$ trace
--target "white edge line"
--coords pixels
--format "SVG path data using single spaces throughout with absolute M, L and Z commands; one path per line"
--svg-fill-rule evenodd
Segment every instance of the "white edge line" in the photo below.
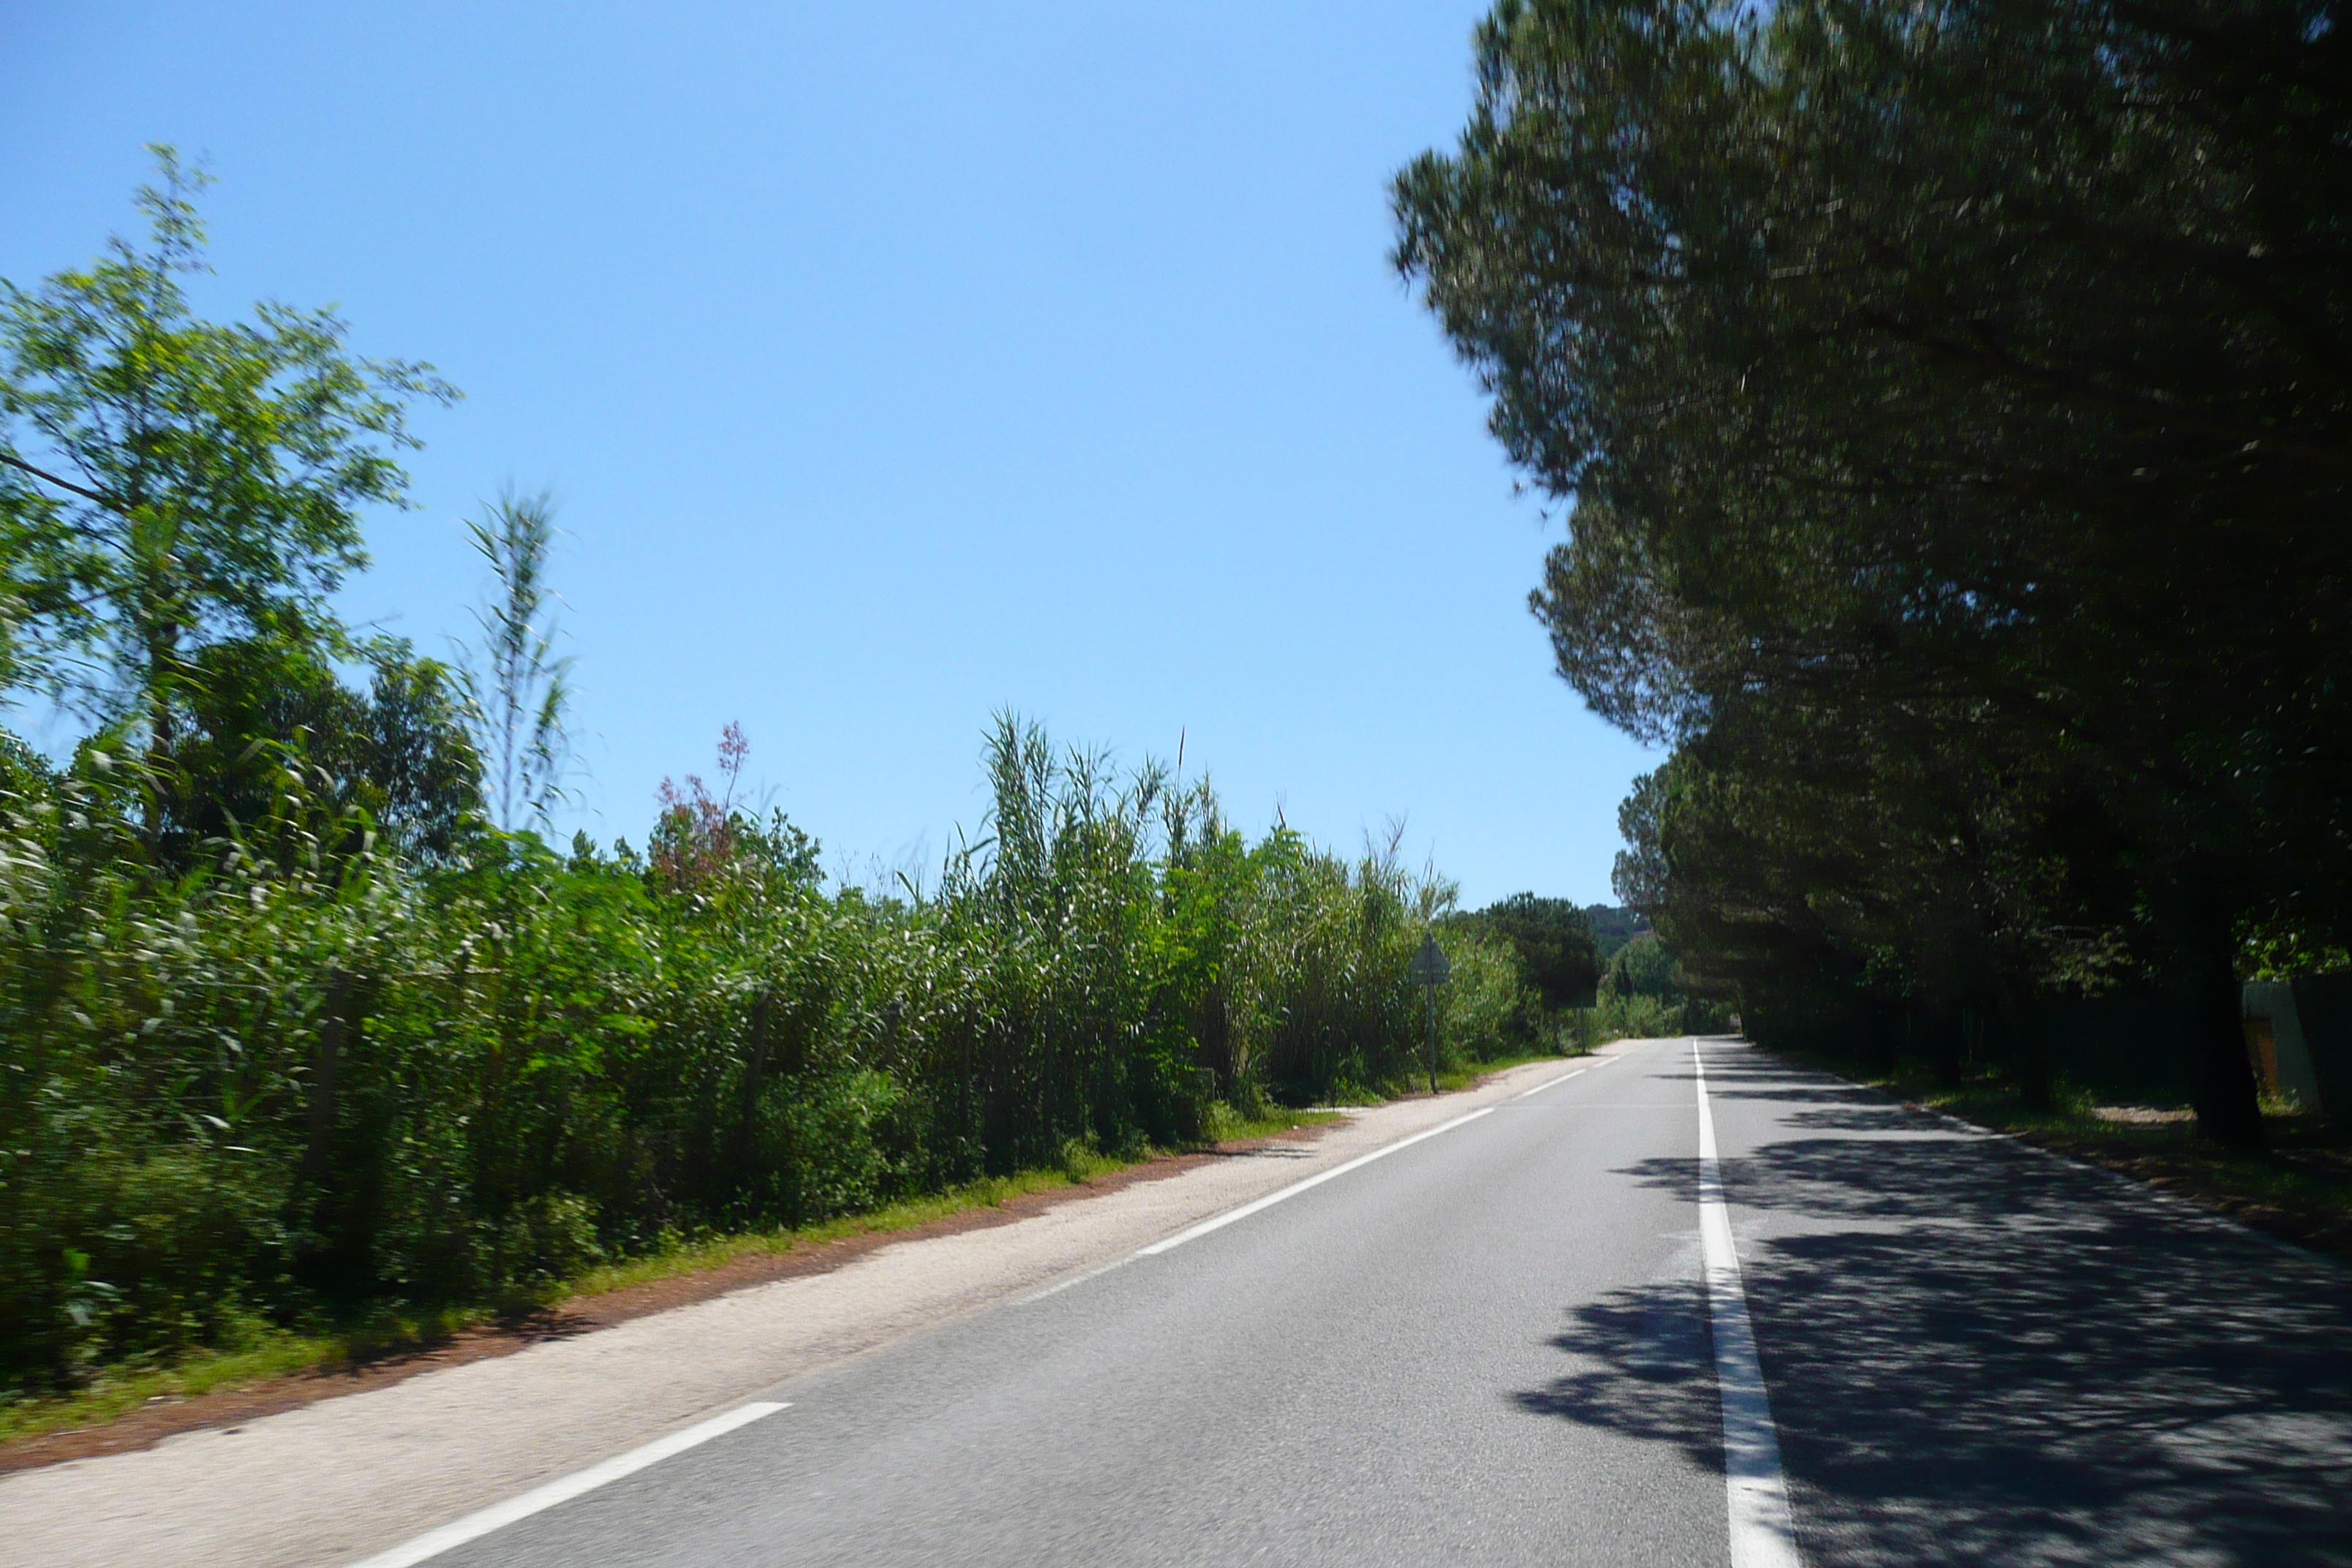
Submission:
M 1410 1136 L 1272 1193 L 1137 1250 L 1132 1258 L 1157 1256 L 1252 1215 L 1309 1189 L 1423 1141 L 1455 1129 L 1493 1112 L 1497 1107 L 1489 1105 Z
M 1523 1100 L 1584 1074 L 1589 1068 L 1580 1068 L 1512 1096 L 1511 1100 Z
M 1081 1271 L 1016 1300 L 1013 1305 L 1027 1306 L 1111 1272 L 1141 1257 L 1159 1255 L 1288 1197 L 1418 1141 L 1448 1131 L 1496 1108 L 1489 1106 L 1321 1173 L 1109 1262 Z M 1600 1058 L 1589 1067 L 1577 1068 L 1512 1096 L 1505 1103 L 1523 1100 L 1587 1073 L 1592 1067 L 1606 1066 L 1622 1058 Z
M 1692 1043 L 1696 1080 L 1700 1227 L 1720 1401 L 1730 1568 L 1800 1568 L 1776 1428 L 1761 1372 L 1727 1208 L 1720 1181 L 1715 1135 L 1701 1054 L 1696 1037 Z
M 1013 1305 L 1024 1306 L 1040 1300 L 1117 1269 L 1132 1261 L 1138 1254 L 1129 1254 L 1108 1263 L 1086 1269 L 1051 1284 L 1016 1300 Z
M 670 1435 L 414 1538 L 388 1551 L 351 1564 L 349 1568 L 406 1568 L 425 1561 L 788 1407 L 788 1403 L 753 1402 L 681 1431 Z

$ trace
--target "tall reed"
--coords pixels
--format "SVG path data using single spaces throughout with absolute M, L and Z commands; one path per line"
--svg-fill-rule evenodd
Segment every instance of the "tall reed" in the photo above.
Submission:
M 988 818 L 928 896 L 824 886 L 814 843 L 787 822 L 690 793 L 670 800 L 645 852 L 478 829 L 457 852 L 414 863 L 380 851 L 348 822 L 313 834 L 293 810 L 163 883 L 140 862 L 132 816 L 94 762 L 60 779 L 16 758 L 0 788 L 0 1384 L 21 1391 L 72 1385 L 103 1364 L 230 1342 L 257 1325 L 321 1326 L 374 1311 L 523 1300 L 593 1264 L 700 1234 L 821 1220 L 980 1175 L 1200 1140 L 1220 1112 L 1402 1088 L 1421 1067 L 1424 1022 L 1404 966 L 1453 891 L 1382 851 L 1343 860 L 1281 827 L 1254 841 L 1226 823 L 1212 789 L 1150 763 L 1122 772 L 1101 751 L 1058 751 L 1039 728 L 1003 715 L 987 739 Z M 1454 962 L 1441 1042 L 1449 1066 L 1527 1048 L 1528 994 L 1507 949 L 1441 930 Z

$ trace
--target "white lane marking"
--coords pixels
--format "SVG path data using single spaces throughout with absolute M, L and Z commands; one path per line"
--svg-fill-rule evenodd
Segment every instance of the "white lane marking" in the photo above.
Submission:
M 1013 1304 L 1024 1306 L 1045 1299 L 1059 1292 L 1107 1274 L 1133 1261 L 1139 1254 L 1129 1254 L 1108 1263 L 1087 1269 L 1047 1286 L 1027 1296 L 1020 1298 Z
M 1591 1069 L 1579 1068 L 1509 1097 L 1514 1100 L 1521 1100 L 1541 1092 L 1580 1076 Z
M 447 1524 L 354 1564 L 350 1568 L 409 1568 L 515 1522 L 625 1477 L 788 1407 L 786 1403 L 753 1402 Z
M 1719 1176 L 1716 1140 L 1698 1042 L 1693 1039 L 1699 1140 L 1700 1227 L 1721 1409 L 1731 1568 L 1800 1568 L 1776 1430 L 1760 1368 L 1736 1247 Z
M 1486 1106 L 1360 1156 L 1201 1223 L 1138 1250 L 1132 1257 L 1157 1256 L 1252 1215 L 1306 1191 L 1423 1141 L 1455 1129 L 1491 1113 L 1497 1108 Z

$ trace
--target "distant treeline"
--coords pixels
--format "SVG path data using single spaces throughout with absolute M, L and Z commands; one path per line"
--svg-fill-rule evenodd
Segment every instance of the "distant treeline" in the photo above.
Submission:
M 1445 916 L 1442 926 L 1456 933 L 1501 939 L 1513 949 L 1535 996 L 1553 1017 L 1566 1020 L 1577 1040 L 1588 1046 L 1621 1037 L 1649 1037 L 1725 1031 L 1734 1016 L 1721 997 L 1695 994 L 1690 982 L 1637 910 L 1596 904 L 1580 910 L 1568 901 L 1522 892 L 1475 912 Z
M 1647 916 L 1635 909 L 1596 904 L 1585 907 L 1583 913 L 1592 933 L 1599 958 L 1605 963 L 1614 958 L 1619 952 L 1635 938 L 1653 934 Z
M 1617 892 L 1650 917 L 1693 985 L 1730 1004 L 1758 1039 L 2000 1066 L 2034 1104 L 2053 1096 L 2053 1020 L 2090 997 L 2164 996 L 2189 1042 L 2183 1074 L 2205 1131 L 2240 1144 L 2263 1136 L 2241 1021 L 2241 981 L 2321 973 L 2352 960 L 2352 30 L 2325 4 L 1991 0 L 1722 6 L 1675 0 L 1503 0 L 1476 33 L 1478 99 L 1457 149 L 1417 161 L 1397 178 L 1398 260 L 1495 397 L 1492 428 L 1569 522 L 1534 599 L 1565 677 L 1601 715 L 1672 754 L 1627 801 Z

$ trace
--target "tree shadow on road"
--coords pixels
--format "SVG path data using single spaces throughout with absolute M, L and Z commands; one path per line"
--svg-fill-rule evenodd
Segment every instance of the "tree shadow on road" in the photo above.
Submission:
M 1720 1470 L 1720 1432 L 1703 1286 L 1696 1279 L 1653 1283 L 1579 1309 L 1573 1326 L 1549 1342 L 1570 1356 L 1594 1365 L 1562 1377 L 1543 1389 L 1521 1392 L 1513 1396 L 1523 1409 L 1678 1446 L 1703 1468 Z
M 1853 1118 L 1844 1096 L 1829 1085 L 1787 1131 L 1900 1131 L 1909 1136 L 1793 1137 L 1724 1164 L 1754 1322 L 1807 1554 L 1814 1563 L 2352 1564 L 2352 1276 L 2338 1267 L 2008 1142 L 1970 1136 L 1877 1102 L 1888 1115 Z M 1578 1309 L 1555 1343 L 1574 1363 L 1551 1385 L 1516 1395 L 1528 1411 L 1680 1446 L 1695 1463 L 1719 1465 L 1719 1428 L 1702 1296 L 1671 1283 L 1623 1292 Z M 1796 1091 L 1806 1075 L 1761 1067 L 1726 1076 L 1725 1099 L 1750 1084 Z M 1633 1173 L 1687 1192 L 1693 1162 L 1662 1159 Z M 1693 1335 L 1673 1356 L 1660 1357 L 1658 1322 L 1677 1313 Z
M 1874 1105 L 1841 1105 L 1826 1109 L 1796 1110 L 1786 1117 L 1790 1125 L 1811 1131 L 1920 1131 L 1919 1116 L 1901 1107 L 1881 1103 Z

